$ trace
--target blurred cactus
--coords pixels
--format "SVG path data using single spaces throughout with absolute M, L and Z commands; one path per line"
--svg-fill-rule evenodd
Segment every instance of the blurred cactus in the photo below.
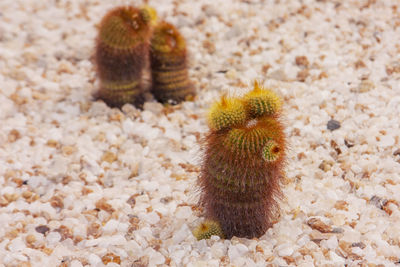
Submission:
M 119 107 L 126 103 L 131 103 L 141 108 L 144 101 L 142 78 L 142 73 L 148 61 L 149 44 L 152 32 L 151 25 L 156 17 L 154 9 L 147 7 L 140 9 L 130 6 L 122 6 L 114 9 L 108 12 L 101 21 L 96 46 L 96 63 L 98 75 L 100 79 L 100 89 L 98 95 L 102 99 L 110 106 L 115 106 Z
M 283 126 L 279 119 L 280 115 L 281 102 L 278 96 L 271 91 L 264 89 L 256 81 L 253 90 L 239 99 L 227 99 L 223 97 L 221 101 L 213 105 L 208 118 L 210 130 L 206 138 L 205 153 L 199 181 L 202 191 L 199 205 L 205 207 L 206 218 L 219 222 L 225 237 L 230 238 L 234 236 L 252 238 L 262 236 L 270 226 L 274 214 L 278 209 L 277 199 L 280 195 L 280 181 L 284 176 L 283 170 L 286 146 Z
M 174 26 L 166 22 L 160 22 L 155 27 L 151 42 L 150 58 L 152 78 L 152 91 L 156 99 L 164 103 L 171 101 L 175 103 L 190 99 L 195 96 L 195 91 L 193 86 L 188 77 L 187 60 L 186 43 L 183 37 Z
M 216 235 L 222 238 L 224 237 L 222 231 L 222 230 L 218 222 L 210 220 L 206 220 L 201 223 L 193 230 L 193 234 L 197 239 L 198 240 L 211 238 L 211 236 Z

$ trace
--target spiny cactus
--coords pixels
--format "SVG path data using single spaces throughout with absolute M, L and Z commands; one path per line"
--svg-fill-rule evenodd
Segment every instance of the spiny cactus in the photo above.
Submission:
M 209 112 L 208 119 L 210 128 L 214 130 L 221 130 L 225 128 L 243 124 L 246 122 L 247 116 L 245 108 L 242 100 L 235 98 L 227 98 L 226 96 L 222 96 L 220 101 L 214 103 Z
M 253 90 L 241 98 L 233 99 L 229 102 L 224 98 L 210 109 L 208 120 L 210 130 L 205 141 L 206 146 L 199 182 L 201 189 L 200 205 L 204 207 L 206 218 L 216 221 L 220 224 L 226 239 L 235 236 L 252 238 L 262 236 L 270 226 L 273 217 L 278 208 L 277 199 L 280 195 L 280 181 L 284 176 L 283 172 L 286 145 L 283 126 L 280 120 L 281 101 L 278 96 L 271 91 L 264 89 L 256 81 Z M 232 102 L 236 104 L 226 104 Z
M 193 230 L 193 234 L 197 239 L 198 240 L 211 238 L 211 236 L 216 235 L 222 238 L 224 237 L 222 231 L 222 230 L 218 222 L 210 220 L 206 220 L 201 223 Z
M 148 57 L 149 45 L 152 32 L 151 25 L 156 16 L 154 10 L 149 7 L 140 9 L 130 6 L 122 6 L 114 9 L 108 12 L 101 21 L 96 44 L 96 53 L 95 57 L 98 75 L 100 79 L 100 89 L 98 95 L 102 99 L 109 105 L 119 107 L 126 103 L 131 103 L 139 107 L 142 106 L 144 99 L 143 94 L 142 73 L 148 61 Z
M 249 114 L 253 116 L 253 117 L 257 117 L 265 115 L 271 115 L 275 113 L 280 109 L 282 104 L 280 98 L 276 94 L 269 90 L 263 90 L 256 80 L 254 83 L 254 89 L 248 93 L 244 96 Z
M 152 91 L 156 99 L 164 103 L 169 101 L 178 102 L 189 99 L 194 97 L 195 91 L 193 86 L 188 77 L 187 60 L 186 43 L 183 37 L 174 26 L 166 22 L 161 22 L 155 27 L 151 42 L 150 60 L 151 64 L 152 82 Z

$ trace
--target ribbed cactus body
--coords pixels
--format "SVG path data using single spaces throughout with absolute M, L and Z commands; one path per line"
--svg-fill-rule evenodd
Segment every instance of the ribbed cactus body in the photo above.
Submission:
M 152 91 L 156 99 L 162 102 L 167 102 L 170 100 L 174 102 L 179 102 L 194 97 L 195 91 L 193 86 L 188 77 L 187 60 L 186 43 L 183 37 L 174 26 L 166 22 L 159 22 L 155 28 L 151 43 L 150 57 L 152 77 Z
M 280 194 L 280 181 L 283 177 L 283 172 L 286 143 L 282 124 L 279 118 L 278 108 L 273 114 L 265 113 L 261 116 L 251 112 L 247 96 L 242 99 L 242 108 L 247 112 L 246 123 L 232 124 L 224 128 L 213 127 L 216 117 L 222 116 L 218 112 L 210 113 L 208 121 L 211 129 L 205 140 L 206 148 L 199 183 L 202 189 L 200 203 L 205 209 L 206 217 L 219 222 L 225 236 L 229 238 L 233 236 L 253 238 L 261 236 L 271 225 L 272 218 L 278 207 L 276 200 Z M 267 92 L 275 96 L 272 91 Z
M 98 75 L 100 79 L 100 86 L 99 97 L 105 101 L 108 105 L 119 107 L 126 103 L 131 103 L 140 107 L 143 103 L 143 87 L 141 77 L 148 60 L 149 43 L 151 35 L 151 29 L 150 25 L 152 16 L 147 9 L 139 9 L 129 6 L 124 6 L 112 10 L 102 19 L 97 40 L 96 53 L 96 63 Z

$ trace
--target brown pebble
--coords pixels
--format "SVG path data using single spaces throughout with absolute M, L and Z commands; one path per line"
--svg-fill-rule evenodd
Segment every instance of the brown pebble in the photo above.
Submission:
M 38 226 L 35 228 L 36 232 L 40 233 L 44 235 L 51 229 L 47 226 L 45 225 L 41 225 L 39 226 Z
M 64 207 L 63 199 L 59 196 L 54 196 L 50 199 L 50 203 L 53 208 L 58 208 L 63 209 Z
M 87 236 L 91 236 L 95 238 L 98 238 L 102 233 L 102 229 L 100 224 L 93 222 L 95 223 L 91 223 L 87 228 Z
M 105 198 L 103 198 L 101 199 L 95 203 L 96 208 L 102 210 L 107 211 L 105 212 L 109 212 L 111 213 L 115 211 L 110 204 L 108 204 Z
M 8 135 L 8 140 L 11 144 L 12 143 L 16 141 L 21 138 L 21 136 L 18 130 L 14 129 L 10 131 Z
M 138 195 L 139 194 L 135 194 L 131 196 L 127 201 L 127 203 L 132 207 L 130 208 L 134 208 L 135 204 L 136 204 L 136 200 L 135 199 Z
M 61 241 L 62 241 L 69 238 L 72 239 L 73 239 L 73 234 L 71 229 L 64 225 L 62 225 L 57 229 L 55 231 L 60 233 L 61 237 Z
M 306 79 L 309 75 L 309 70 L 307 69 L 304 69 L 300 70 L 297 74 L 297 80 L 301 82 L 305 82 Z
M 109 151 L 105 152 L 101 158 L 101 161 L 105 161 L 111 164 L 112 163 L 117 160 L 117 155 Z
M 312 218 L 308 220 L 307 223 L 311 228 L 320 231 L 322 233 L 330 233 L 332 231 L 332 227 L 326 224 L 319 219 L 317 218 Z
M 396 150 L 393 152 L 393 155 L 396 156 L 400 155 L 400 148 Z
M 108 253 L 102 257 L 102 260 L 103 264 L 107 265 L 107 264 L 111 262 L 119 264 L 121 264 L 121 261 L 120 256 L 118 256 L 110 252 L 111 253 Z
M 204 40 L 202 46 L 203 44 L 203 49 L 204 47 L 209 54 L 213 54 L 216 50 L 216 48 L 214 44 L 214 43 L 211 42 L 207 40 Z
M 297 65 L 302 67 L 306 67 L 309 66 L 309 62 L 306 56 L 297 56 L 295 59 L 296 66 Z
M 346 201 L 342 200 L 339 200 L 335 203 L 334 208 L 338 210 L 343 210 L 348 211 L 348 203 Z
M 147 256 L 142 256 L 142 257 L 132 263 L 131 267 L 147 267 L 149 264 L 149 257 Z

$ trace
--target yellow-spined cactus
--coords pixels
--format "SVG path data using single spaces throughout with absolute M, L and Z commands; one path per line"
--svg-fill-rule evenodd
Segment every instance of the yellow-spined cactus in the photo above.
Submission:
M 221 237 L 219 238 L 224 238 L 221 227 L 220 226 L 218 222 L 210 220 L 206 220 L 201 223 L 194 229 L 192 233 L 197 239 L 198 240 L 207 239 L 211 238 L 211 236 L 215 235 Z
M 210 130 L 206 138 L 206 145 L 201 172 L 198 181 L 201 188 L 201 195 L 199 204 L 204 208 L 207 219 L 218 222 L 225 237 L 230 238 L 234 236 L 252 238 L 262 236 L 270 226 L 278 207 L 277 199 L 281 193 L 280 188 L 280 182 L 284 176 L 284 171 L 286 148 L 284 128 L 280 120 L 281 101 L 274 93 L 261 87 L 255 81 L 253 90 L 240 98 L 223 98 L 211 107 L 208 117 Z

